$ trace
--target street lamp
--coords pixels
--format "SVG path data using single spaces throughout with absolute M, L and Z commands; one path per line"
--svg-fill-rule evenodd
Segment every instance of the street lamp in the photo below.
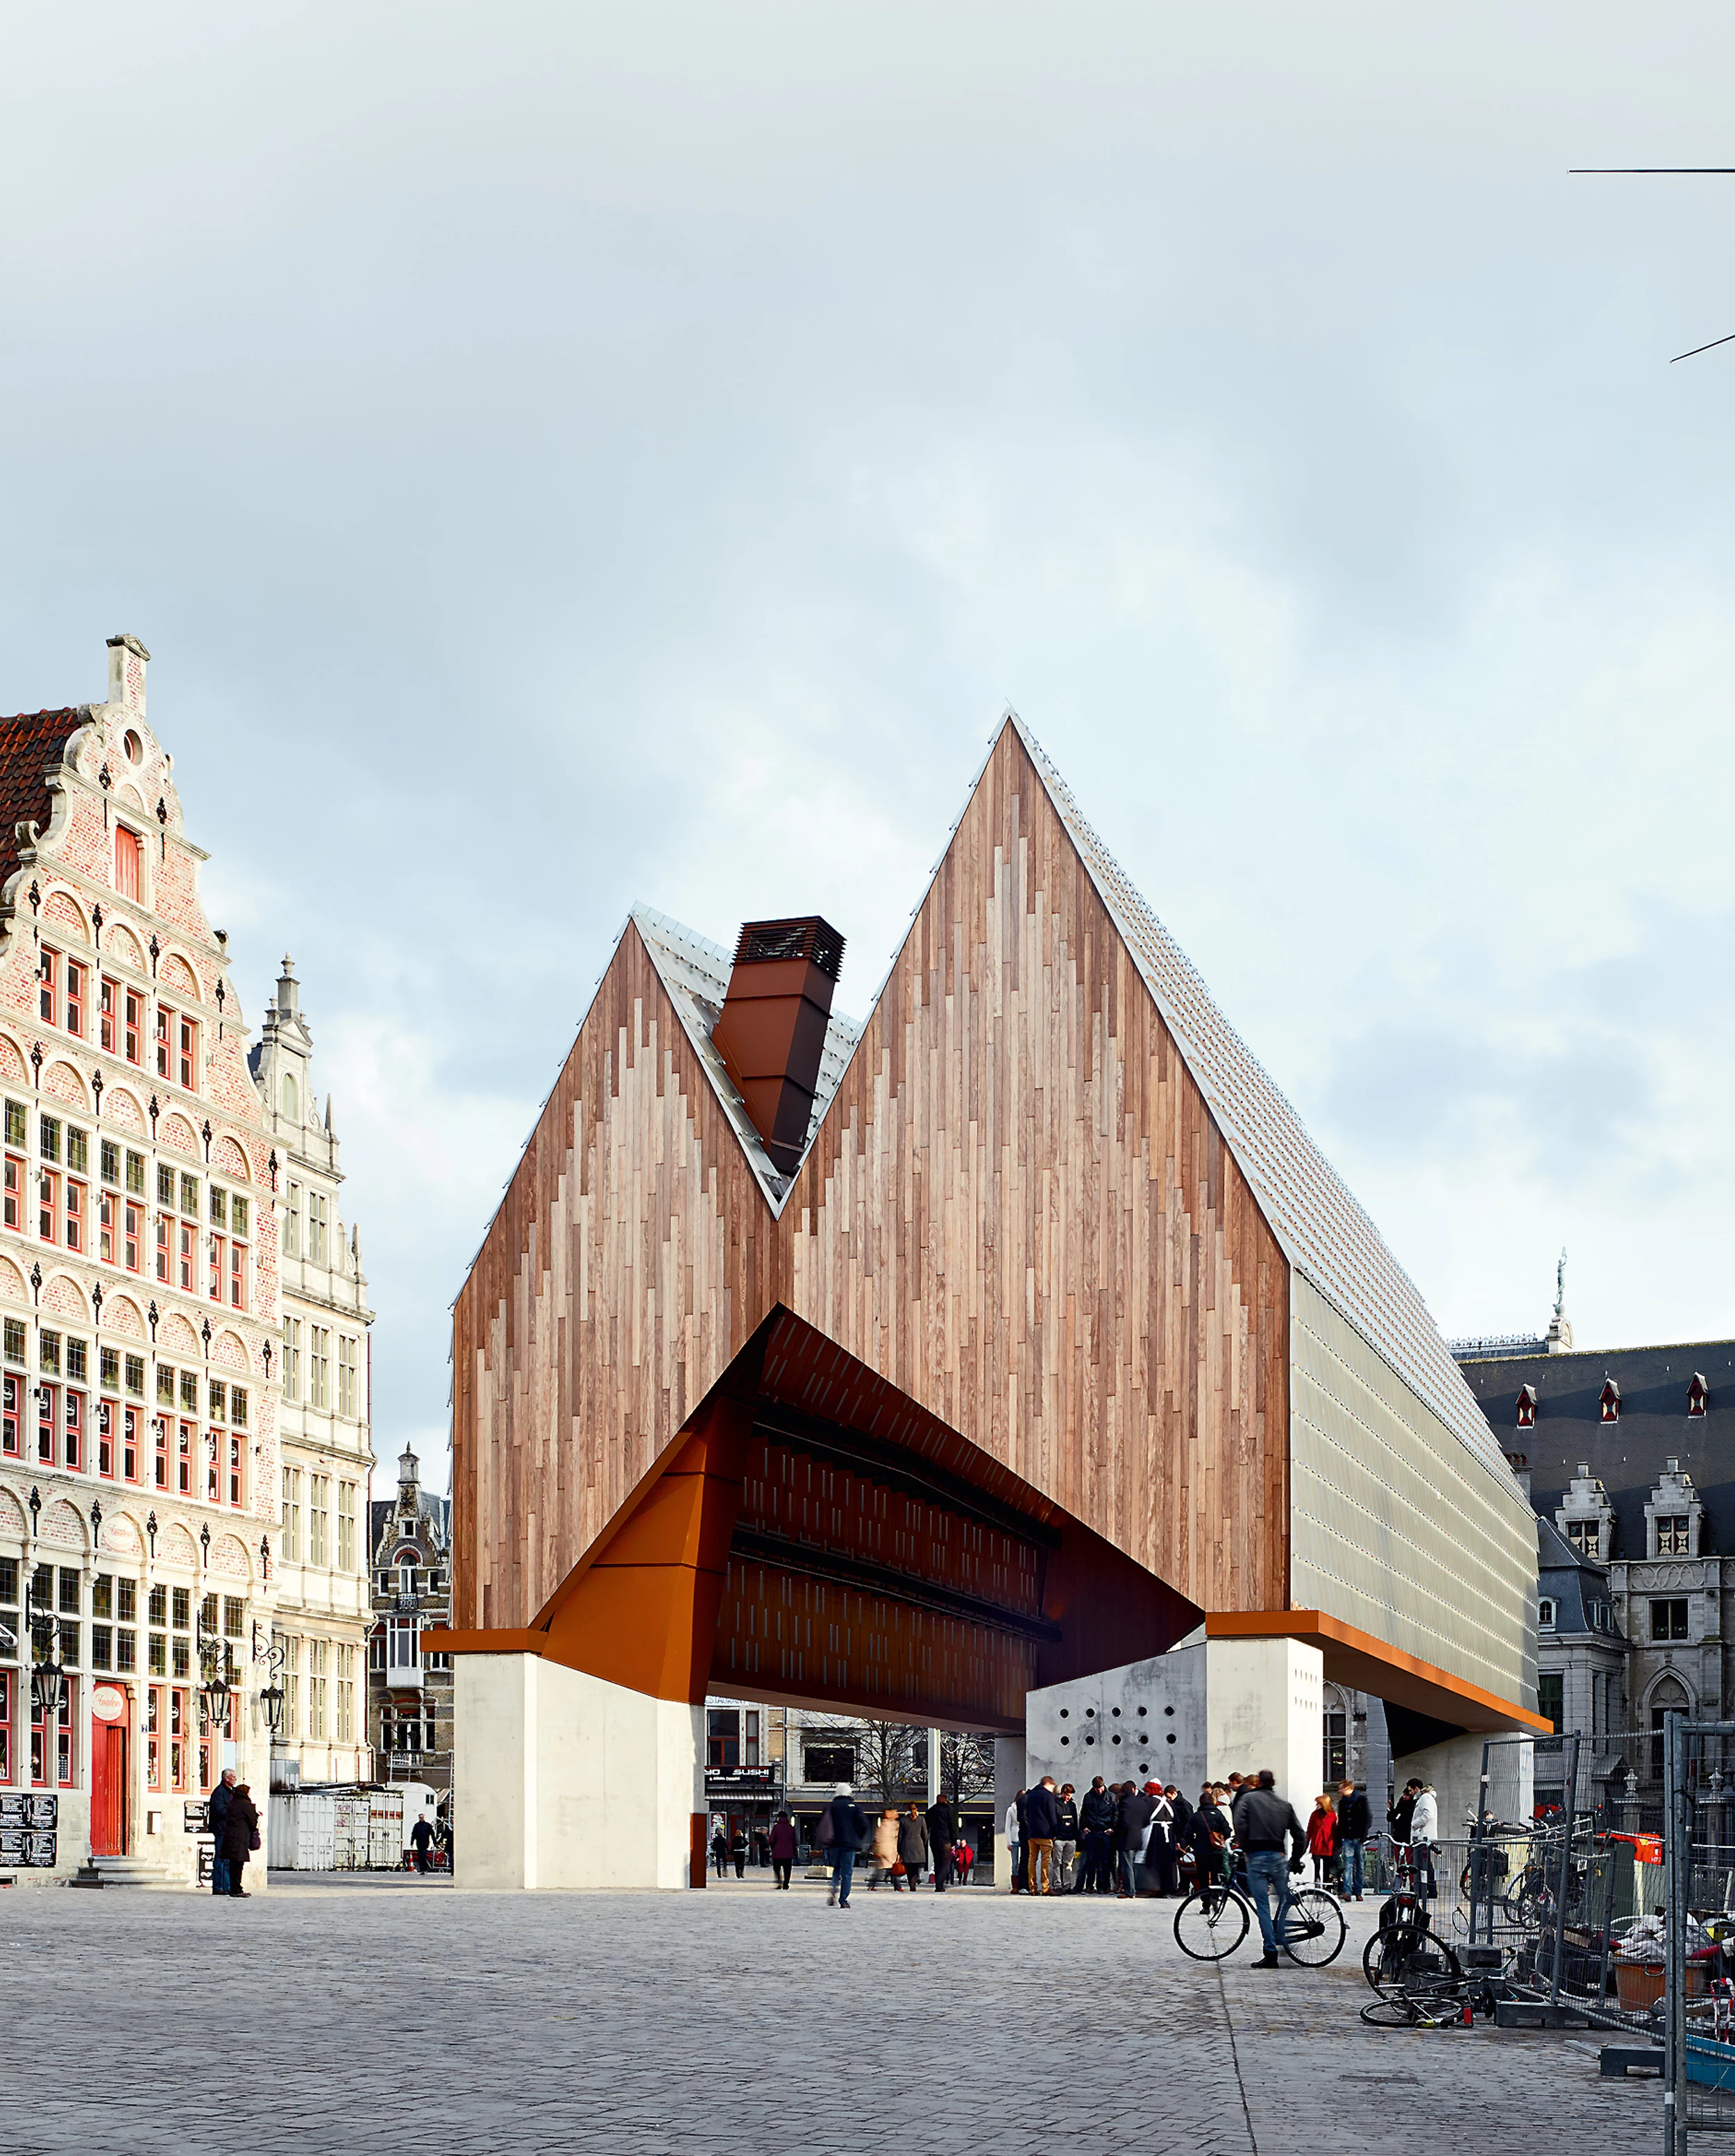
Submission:
M 53 1724 L 58 1717 L 63 1684 L 63 1652 L 59 1620 L 51 1613 L 38 1610 L 33 1581 L 29 1598 L 29 1627 L 32 1638 L 31 1696 L 33 1709 L 45 1725 Z
M 271 1681 L 259 1691 L 259 1704 L 265 1713 L 269 1734 L 275 1738 L 282 1730 L 286 1692 L 278 1680 L 285 1661 L 285 1650 L 273 1634 L 262 1634 L 259 1620 L 254 1620 L 251 1650 L 253 1662 L 267 1666 Z

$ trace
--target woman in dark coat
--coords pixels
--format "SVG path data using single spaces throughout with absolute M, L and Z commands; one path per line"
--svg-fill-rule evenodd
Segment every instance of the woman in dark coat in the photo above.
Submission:
M 253 1838 L 259 1826 L 259 1814 L 250 1798 L 249 1785 L 239 1783 L 234 1788 L 223 1828 L 220 1852 L 228 1861 L 231 1883 L 228 1891 L 231 1898 L 245 1898 L 244 1871 L 253 1851 Z

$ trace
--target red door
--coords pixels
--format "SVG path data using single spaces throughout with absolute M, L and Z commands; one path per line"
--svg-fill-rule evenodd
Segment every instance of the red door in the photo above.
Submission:
M 127 1727 L 124 1721 L 106 1722 L 93 1717 L 91 1730 L 91 1845 L 93 1855 L 121 1856 L 127 1853 Z

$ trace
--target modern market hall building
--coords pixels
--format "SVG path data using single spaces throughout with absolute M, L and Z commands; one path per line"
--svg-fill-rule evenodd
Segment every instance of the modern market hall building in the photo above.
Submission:
M 1161 1656 L 1202 1625 L 1199 1748 L 1214 1771 L 1272 1763 L 1302 1797 L 1317 1786 L 1323 1681 L 1381 1697 L 1398 1751 L 1426 1764 L 1449 1806 L 1469 1799 L 1485 1729 L 1536 1727 L 1535 1531 L 1522 1492 L 1412 1281 L 1095 833 L 1027 728 L 1007 716 L 865 1023 L 832 1011 L 843 945 L 822 916 L 749 924 L 730 954 L 645 908 L 632 912 L 454 1306 L 453 1630 L 437 1641 L 456 1654 L 456 1842 L 470 1884 L 665 1884 L 703 1876 L 706 1693 L 1025 1735 L 1030 1695 Z

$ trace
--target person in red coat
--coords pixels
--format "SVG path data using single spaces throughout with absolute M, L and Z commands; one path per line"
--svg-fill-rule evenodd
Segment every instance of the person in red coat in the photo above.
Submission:
M 786 1889 L 789 1887 L 793 1864 L 798 1851 L 797 1830 L 787 1810 L 780 1810 L 773 1822 L 769 1836 L 771 1861 L 778 1889 Z
M 1338 1819 L 1329 1794 L 1322 1794 L 1317 1797 L 1307 1825 L 1306 1836 L 1307 1849 L 1312 1859 L 1315 1884 L 1328 1883 L 1334 1870 L 1337 1849 Z

